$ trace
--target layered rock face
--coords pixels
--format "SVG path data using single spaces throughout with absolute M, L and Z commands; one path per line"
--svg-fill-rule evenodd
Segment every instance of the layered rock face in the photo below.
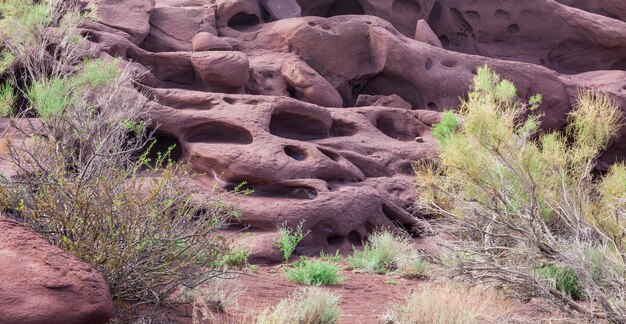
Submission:
M 93 50 L 102 57 L 121 57 L 143 74 L 136 91 L 150 99 L 147 107 L 158 127 L 158 138 L 163 145 L 176 144 L 175 158 L 189 160 L 200 174 L 199 182 L 208 192 L 216 185 L 228 191 L 244 180 L 255 193 L 245 197 L 236 196 L 244 216 L 230 230 L 252 232 L 255 261 L 276 261 L 280 257 L 272 242 L 278 226 L 286 222 L 290 227 L 302 223 L 304 231 L 310 231 L 297 253 L 311 253 L 321 250 L 346 249 L 358 244 L 380 226 L 404 228 L 419 236 L 422 222 L 408 211 L 415 193 L 413 189 L 412 162 L 436 157 L 436 146 L 428 127 L 438 121 L 438 112 L 457 107 L 478 67 L 486 64 L 515 83 L 523 100 L 538 92 L 543 95 L 544 128 L 561 128 L 580 88 L 589 87 L 609 93 L 626 108 L 626 1 L 530 0 L 526 1 L 404 0 L 97 0 L 100 22 L 91 22 L 84 26 Z M 626 156 L 626 141 L 613 143 L 602 158 L 600 169 Z

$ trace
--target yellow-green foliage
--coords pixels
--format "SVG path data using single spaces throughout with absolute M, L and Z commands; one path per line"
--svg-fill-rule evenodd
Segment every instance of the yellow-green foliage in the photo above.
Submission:
M 469 99 L 461 105 L 461 112 L 464 118 L 463 126 L 442 140 L 441 169 L 446 179 L 441 179 L 425 166 L 418 168 L 418 185 L 428 200 L 441 195 L 443 191 L 453 190 L 463 197 L 480 203 L 492 211 L 507 217 L 520 216 L 535 218 L 540 217 L 549 225 L 558 220 L 550 217 L 555 216 L 573 230 L 577 225 L 575 219 L 578 215 L 585 215 L 585 219 L 591 220 L 606 212 L 603 208 L 588 210 L 598 193 L 594 184 L 591 173 L 598 155 L 618 129 L 621 114 L 618 106 L 605 95 L 586 91 L 581 92 L 577 107 L 569 116 L 569 123 L 565 133 L 546 133 L 535 139 L 540 121 L 532 115 L 520 124 L 518 116 L 523 104 L 515 99 L 516 90 L 511 82 L 501 79 L 485 66 L 478 70 Z M 446 206 L 449 212 L 461 216 L 462 210 L 458 206 Z M 441 186 L 439 194 L 433 193 L 434 186 Z
M 33 82 L 28 90 L 27 95 L 31 106 L 36 111 L 38 116 L 46 118 L 56 115 L 61 115 L 69 107 L 82 100 L 89 91 L 93 91 L 108 84 L 116 79 L 119 75 L 119 71 L 116 66 L 117 61 L 109 62 L 104 62 L 98 59 L 85 61 L 82 68 L 78 74 L 59 77 L 55 77 L 47 80 Z
M 597 276 L 585 251 L 592 248 L 607 251 L 598 262 L 608 268 L 626 268 L 626 222 L 625 218 L 626 168 L 621 164 L 616 164 L 604 178 L 595 179 L 592 174 L 597 158 L 620 128 L 622 114 L 618 104 L 607 95 L 586 90 L 580 92 L 576 106 L 568 116 L 566 129 L 549 132 L 539 131 L 541 115 L 535 114 L 540 102 L 540 96 L 532 96 L 527 104 L 517 99 L 515 86 L 509 80 L 503 80 L 486 66 L 479 69 L 467 99 L 460 106 L 463 124 L 439 139 L 441 154 L 438 164 L 420 163 L 415 168 L 419 196 L 416 203 L 416 212 L 447 217 L 454 225 L 452 231 L 468 240 L 457 248 L 469 250 L 457 251 L 456 263 L 474 278 L 491 281 L 495 278 L 517 278 L 502 280 L 506 283 L 523 284 L 526 289 L 533 290 L 542 283 L 533 278 L 532 272 L 556 263 L 568 268 L 568 278 L 579 277 L 581 285 L 575 296 L 604 296 L 610 302 L 602 304 L 609 314 L 626 313 L 621 304 L 624 299 L 624 274 L 610 277 L 609 284 L 601 285 L 590 278 Z M 566 298 L 550 293 L 567 304 Z M 555 285 L 565 290 L 568 285 Z M 559 283 L 565 278 L 555 278 Z M 554 272 L 558 277 L 563 272 Z
M 336 295 L 316 287 L 311 287 L 297 290 L 290 298 L 282 300 L 276 307 L 266 309 L 260 314 L 256 320 L 257 324 L 290 324 L 294 323 L 305 324 L 332 324 L 337 322 L 341 313 L 339 306 L 340 297 Z
M 8 82 L 0 85 L 0 117 L 8 117 L 12 116 L 14 112 L 15 92 L 12 86 Z

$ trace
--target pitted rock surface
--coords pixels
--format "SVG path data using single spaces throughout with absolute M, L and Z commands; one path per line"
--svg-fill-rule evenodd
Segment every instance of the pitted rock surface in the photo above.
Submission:
M 253 233 L 253 261 L 277 261 L 281 256 L 272 243 L 278 226 L 286 222 L 290 227 L 302 223 L 308 234 L 296 253 L 304 254 L 358 246 L 376 227 L 402 228 L 420 236 L 423 222 L 408 211 L 415 193 L 411 163 L 436 157 L 437 146 L 429 131 L 441 111 L 456 108 L 467 91 L 477 68 L 486 64 L 517 85 L 519 98 L 526 99 L 537 93 L 543 94 L 543 126 L 554 130 L 563 127 L 579 89 L 587 87 L 607 92 L 626 108 L 626 24 L 623 20 L 625 6 L 618 0 L 577 1 L 567 0 L 492 1 L 436 0 L 158 0 L 153 4 L 145 0 L 124 0 L 123 8 L 143 8 L 129 21 L 119 21 L 121 7 L 102 15 L 102 20 L 84 25 L 93 34 L 91 48 L 103 58 L 116 56 L 131 62 L 144 76 L 136 89 L 149 99 L 147 107 L 159 127 L 158 137 L 163 143 L 178 143 L 177 158 L 190 161 L 200 175 L 197 182 L 209 192 L 215 186 L 228 191 L 243 181 L 255 192 L 247 197 L 235 196 L 244 215 L 230 230 Z M 599 169 L 626 157 L 626 140 L 613 143 L 602 156 Z

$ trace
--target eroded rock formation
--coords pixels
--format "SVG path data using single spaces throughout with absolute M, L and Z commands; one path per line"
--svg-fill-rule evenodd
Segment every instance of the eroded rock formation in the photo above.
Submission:
M 292 227 L 302 222 L 305 231 L 310 230 L 298 253 L 309 253 L 358 245 L 376 226 L 401 227 L 420 235 L 420 221 L 409 213 L 413 192 L 412 162 L 436 156 L 436 146 L 428 127 L 439 120 L 437 111 L 457 107 L 478 67 L 487 64 L 517 85 L 521 99 L 542 93 L 543 127 L 561 128 L 581 86 L 609 92 L 626 108 L 626 24 L 623 20 L 626 7 L 621 1 L 574 1 L 532 0 L 526 1 L 390 0 L 156 0 L 98 0 L 101 21 L 86 24 L 93 51 L 103 57 L 121 57 L 144 75 L 136 91 L 150 99 L 148 106 L 158 127 L 161 142 L 178 144 L 177 158 L 190 160 L 196 170 L 204 175 L 198 181 L 208 191 L 216 185 L 228 190 L 244 180 L 255 193 L 246 197 L 237 197 L 244 216 L 233 230 L 245 228 L 254 234 L 254 256 L 256 261 L 274 261 L 280 257 L 272 242 L 278 225 L 286 222 Z M 626 141 L 613 143 L 603 157 L 600 168 L 626 156 Z

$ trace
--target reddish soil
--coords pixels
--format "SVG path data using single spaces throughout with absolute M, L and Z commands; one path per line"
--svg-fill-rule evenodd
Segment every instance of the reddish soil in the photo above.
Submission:
M 346 279 L 344 283 L 335 287 L 328 287 L 327 289 L 341 296 L 341 305 L 342 315 L 339 323 L 380 323 L 377 317 L 385 313 L 389 306 L 402 300 L 410 291 L 420 285 L 420 280 L 409 280 L 390 276 L 355 273 L 346 265 L 342 264 L 341 274 Z M 239 304 L 248 309 L 260 310 L 268 306 L 278 304 L 281 299 L 289 297 L 300 285 L 284 280 L 284 270 L 279 267 L 261 267 L 257 273 L 246 274 L 241 277 L 248 289 L 246 293 L 240 299 Z

